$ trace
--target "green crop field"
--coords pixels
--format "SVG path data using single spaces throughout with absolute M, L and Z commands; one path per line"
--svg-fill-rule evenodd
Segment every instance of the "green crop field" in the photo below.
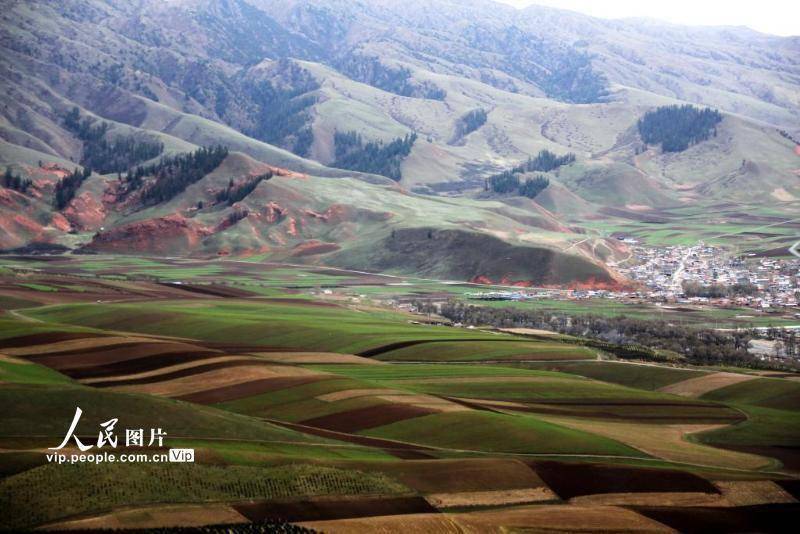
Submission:
M 490 330 L 426 325 L 424 317 L 381 305 L 381 298 L 413 298 L 414 294 L 461 298 L 474 288 L 417 280 L 401 286 L 366 285 L 352 274 L 323 274 L 310 268 L 187 262 L 122 258 L 68 259 L 25 272 L 26 283 L 59 287 L 57 302 L 54 293 L 16 285 L 4 302 L 11 311 L 0 315 L 0 363 L 0 403 L 15 408 L 4 416 L 0 428 L 0 506 L 13 497 L 37 513 L 25 515 L 0 510 L 0 527 L 21 528 L 64 519 L 107 513 L 122 506 L 263 500 L 289 502 L 345 496 L 352 501 L 368 495 L 411 496 L 432 485 L 427 467 L 450 461 L 520 461 L 536 460 L 672 468 L 716 479 L 756 479 L 792 475 L 800 439 L 796 408 L 800 383 L 780 378 L 762 378 L 714 389 L 695 399 L 658 392 L 659 388 L 711 374 L 715 370 L 615 361 L 569 337 L 522 336 Z M 77 433 L 91 442 L 101 423 L 118 416 L 120 428 L 165 428 L 167 447 L 195 448 L 198 460 L 190 471 L 173 465 L 158 470 L 150 464 L 116 465 L 98 477 L 93 466 L 51 465 L 37 452 L 60 442 L 77 405 L 84 411 Z M 555 312 L 654 317 L 652 308 L 610 301 L 543 300 L 516 304 Z M 694 317 L 693 324 L 735 320 L 733 310 L 664 311 L 664 317 Z M 91 478 L 80 491 L 81 504 L 66 503 L 63 488 Z M 183 397 L 174 384 L 189 384 L 201 397 Z M 167 285 L 136 279 L 152 272 Z M 493 481 L 480 486 L 490 492 L 506 487 Z M 6 260 L 10 269 L 21 269 L 21 260 Z M 122 490 L 112 483 L 122 479 L 131 483 Z M 86 377 L 100 379 L 94 388 Z M 328 283 L 335 291 L 321 293 Z M 211 356 L 222 363 L 204 363 Z
M 92 303 L 52 306 L 33 309 L 25 313 L 41 321 L 102 329 L 115 329 L 161 335 L 177 336 L 223 342 L 233 339 L 247 344 L 355 353 L 387 344 L 424 339 L 459 340 L 495 340 L 501 337 L 514 340 L 515 337 L 443 327 L 422 328 L 408 323 L 407 319 L 387 311 L 365 313 L 342 307 L 313 305 L 304 303 L 241 301 L 233 303 L 214 301 L 194 301 L 190 304 L 179 302 L 160 302 L 128 304 L 102 304 Z
M 398 349 L 379 354 L 376 358 L 380 360 L 400 362 L 407 361 L 425 361 L 432 362 L 501 360 L 505 361 L 522 360 L 579 360 L 592 359 L 596 357 L 596 352 L 589 348 L 555 342 L 555 343 L 538 341 L 513 343 L 499 343 L 493 340 L 482 342 L 451 342 L 427 343 Z
M 763 378 L 731 385 L 709 392 L 702 397 L 706 399 L 736 404 L 750 405 L 781 410 L 800 411 L 800 382 L 770 378 Z
M 0 481 L 0 528 L 24 528 L 72 515 L 109 511 L 115 507 L 158 503 L 211 502 L 337 495 L 382 494 L 400 494 L 409 492 L 407 488 L 383 475 L 311 465 L 290 465 L 270 468 L 241 466 L 220 467 L 199 465 L 157 464 L 128 465 L 119 463 L 103 465 L 49 465 L 36 468 Z
M 75 413 L 76 406 L 83 407 L 83 414 L 77 430 L 81 436 L 97 434 L 100 423 L 118 417 L 120 428 L 147 428 L 160 427 L 169 431 L 167 442 L 171 437 L 186 437 L 220 439 L 232 439 L 275 440 L 324 443 L 324 439 L 305 435 L 252 418 L 224 411 L 146 395 L 119 393 L 80 386 L 28 384 L 0 384 L 0 402 L 5 406 L 15 406 L 13 416 L 6 417 L 0 432 L 0 439 L 29 435 L 43 437 L 57 442 L 63 437 Z
M 707 371 L 622 362 L 606 361 L 599 361 L 595 362 L 553 362 L 514 364 L 526 368 L 556 371 L 577 375 L 602 381 L 645 390 L 655 390 L 677 382 L 704 375 Z
M 482 412 L 457 412 L 431 415 L 407 420 L 362 432 L 367 435 L 434 446 L 475 451 L 537 454 L 596 455 L 647 457 L 642 452 L 610 439 L 596 435 L 555 425 L 527 415 L 511 415 Z

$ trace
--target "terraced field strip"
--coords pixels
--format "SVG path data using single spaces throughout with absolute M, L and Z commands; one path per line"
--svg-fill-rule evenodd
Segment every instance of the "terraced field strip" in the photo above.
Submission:
M 426 495 L 425 499 L 432 505 L 438 508 L 515 505 L 539 502 L 556 501 L 560 498 L 548 488 L 543 487 L 536 488 L 480 491 L 473 492 L 439 493 Z
M 205 300 L 199 299 L 188 302 L 170 301 L 101 304 L 85 303 L 50 306 L 27 310 L 26 314 L 39 320 L 63 324 L 109 330 L 125 329 L 134 332 L 160 336 L 180 336 L 201 340 L 206 347 L 210 342 L 229 343 L 234 340 L 241 344 L 251 346 L 249 352 L 257 351 L 259 346 L 267 347 L 271 350 L 291 350 L 331 352 L 355 354 L 391 343 L 417 342 L 420 338 L 435 340 L 469 340 L 522 343 L 527 341 L 507 334 L 474 332 L 466 336 L 463 330 L 439 326 L 424 326 L 409 324 L 407 316 L 396 312 L 372 310 L 368 313 L 341 307 L 315 305 L 314 302 L 297 299 L 275 302 L 229 299 Z
M 292 365 L 327 364 L 351 364 L 374 365 L 386 365 L 383 361 L 348 354 L 321 352 L 252 352 L 253 355 L 258 356 L 267 361 Z
M 653 424 L 584 419 L 570 417 L 539 415 L 542 419 L 557 424 L 617 440 L 652 456 L 673 462 L 691 464 L 699 466 L 754 470 L 772 467 L 775 463 L 772 459 L 752 454 L 736 452 L 691 442 L 686 439 L 690 434 L 721 428 L 726 425 L 670 424 Z
M 198 504 L 141 506 L 102 514 L 89 518 L 64 521 L 48 525 L 50 529 L 58 531 L 82 531 L 103 529 L 108 530 L 162 528 L 166 526 L 197 527 L 213 524 L 228 524 L 247 523 L 248 519 L 228 504 L 208 503 Z
M 655 364 L 641 364 L 634 362 L 616 361 L 570 362 L 527 362 L 517 366 L 530 369 L 554 371 L 571 374 L 615 384 L 651 391 L 693 378 L 704 376 L 710 372 L 700 370 L 669 367 Z
M 484 532 L 551 531 L 556 524 L 560 531 L 569 532 L 602 531 L 607 532 L 675 532 L 671 528 L 637 513 L 620 507 L 573 505 L 569 506 L 540 504 L 495 510 L 440 514 L 423 514 L 302 522 L 298 525 L 321 531 L 345 534 L 360 534 L 366 532 L 427 532 L 439 534 L 461 534 L 465 532 Z
M 109 376 L 80 380 L 82 384 L 101 387 L 147 384 L 188 376 L 219 369 L 242 366 L 248 366 L 257 363 L 264 363 L 259 357 L 233 356 L 220 356 L 206 359 L 200 359 L 174 365 L 169 365 L 152 370 L 138 373 Z
M 731 385 L 752 380 L 757 378 L 757 376 L 737 373 L 719 372 L 698 377 L 692 378 L 660 388 L 659 391 L 686 397 L 699 397 L 711 391 Z
M 528 340 L 524 341 L 500 340 L 485 341 L 443 341 L 397 344 L 401 346 L 387 350 L 376 349 L 379 353 L 365 356 L 375 357 L 385 361 L 408 362 L 474 362 L 561 361 L 590 360 L 596 359 L 595 351 L 589 348 L 556 341 Z

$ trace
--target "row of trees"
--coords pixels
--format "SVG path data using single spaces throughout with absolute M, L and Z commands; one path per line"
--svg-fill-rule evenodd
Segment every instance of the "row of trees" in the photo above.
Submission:
M 141 139 L 134 135 L 120 135 L 109 141 L 105 138 L 110 126 L 105 121 L 98 123 L 88 116 L 81 119 L 79 109 L 75 106 L 65 117 L 65 126 L 83 142 L 83 151 L 81 159 L 81 164 L 102 174 L 123 172 L 142 162 L 155 158 L 163 152 L 165 146 L 160 141 L 148 139 Z
M 547 150 L 542 150 L 535 157 L 531 157 L 521 164 L 511 169 L 492 176 L 486 182 L 486 189 L 501 194 L 516 194 L 530 198 L 534 198 L 549 186 L 550 180 L 545 176 L 541 175 L 522 181 L 518 175 L 533 172 L 550 172 L 564 165 L 572 164 L 575 160 L 575 156 L 572 152 L 559 156 Z
M 153 205 L 170 200 L 182 192 L 190 185 L 198 181 L 218 167 L 228 155 L 228 148 L 219 145 L 210 147 L 202 147 L 194 152 L 164 157 L 157 163 L 145 166 L 140 166 L 129 171 L 124 179 L 128 192 L 141 188 L 144 184 L 143 178 L 147 176 L 153 176 L 155 180 L 142 191 L 141 200 L 144 205 Z
M 29 179 L 24 179 L 18 175 L 14 175 L 9 167 L 7 167 L 4 173 L 0 178 L 0 186 L 17 191 L 21 193 L 25 194 L 32 185 L 32 181 Z
M 279 86 L 264 82 L 252 84 L 248 87 L 250 96 L 258 110 L 252 127 L 246 130 L 246 134 L 271 144 L 280 146 L 300 156 L 307 156 L 314 139 L 310 124 L 311 120 L 310 109 L 317 101 L 317 96 L 310 93 L 320 88 L 317 81 L 301 69 L 292 68 L 292 62 L 283 62 L 284 68 L 293 75 L 293 84 L 288 87 Z
M 391 67 L 381 62 L 379 58 L 356 55 L 351 55 L 336 64 L 340 71 L 346 74 L 353 79 L 401 96 L 439 100 L 444 100 L 447 92 L 430 82 L 414 80 L 411 70 L 405 67 Z
M 416 133 L 409 134 L 402 138 L 398 138 L 388 143 L 381 141 L 370 141 L 365 143 L 361 135 L 354 131 L 343 133 L 337 131 L 334 136 L 335 148 L 335 161 L 331 164 L 335 167 L 382 175 L 397 181 L 401 179 L 401 165 L 403 160 L 410 152 L 417 138 Z
M 550 182 L 546 176 L 541 175 L 521 181 L 518 175 L 511 171 L 503 171 L 505 172 L 490 177 L 486 184 L 486 189 L 490 189 L 494 192 L 502 194 L 515 194 L 533 199 L 540 193 L 549 186 Z
M 647 112 L 637 123 L 638 131 L 645 144 L 652 145 L 660 145 L 664 152 L 680 152 L 717 134 L 716 125 L 720 123 L 722 119 L 721 113 L 715 109 L 705 108 L 700 108 L 688 105 L 679 105 L 663 106 Z
M 756 336 L 752 331 L 721 332 L 714 330 L 675 325 L 661 320 L 645 320 L 625 316 L 609 317 L 593 315 L 570 315 L 542 310 L 525 310 L 468 305 L 457 301 L 450 301 L 438 307 L 424 301 L 414 303 L 417 310 L 424 313 L 438 313 L 455 322 L 472 325 L 489 325 L 500 328 L 518 327 L 544 329 L 583 338 L 591 345 L 624 357 L 647 359 L 664 359 L 664 350 L 681 356 L 689 363 L 700 365 L 729 365 L 752 368 L 788 369 L 793 364 L 763 361 L 747 352 L 748 342 Z
M 703 285 L 697 282 L 684 282 L 682 286 L 684 294 L 689 297 L 721 298 L 739 296 L 748 296 L 758 294 L 758 289 L 755 285 L 749 284 L 736 284 L 728 286 L 720 284 Z
M 559 156 L 545 149 L 539 152 L 536 157 L 530 158 L 523 163 L 513 168 L 512 172 L 518 173 L 533 172 L 550 172 L 562 166 L 572 164 L 576 158 L 574 153 L 568 153 L 562 156 Z
M 451 144 L 457 144 L 466 136 L 480 128 L 486 123 L 488 116 L 487 112 L 483 108 L 478 108 L 468 112 L 462 116 L 456 121 L 455 128 Z
M 54 200 L 53 199 L 54 207 L 58 210 L 62 210 L 68 205 L 75 195 L 82 184 L 91 174 L 91 169 L 85 167 L 82 171 L 77 168 L 70 174 L 63 178 L 56 184 Z
M 241 201 L 254 191 L 259 184 L 263 181 L 271 179 L 274 173 L 270 172 L 257 176 L 242 183 L 237 183 L 231 178 L 226 189 L 224 189 L 216 194 L 215 201 L 218 203 L 225 203 L 231 205 Z

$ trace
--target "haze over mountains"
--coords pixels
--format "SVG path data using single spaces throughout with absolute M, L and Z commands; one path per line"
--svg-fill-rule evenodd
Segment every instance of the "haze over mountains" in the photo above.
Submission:
M 450 277 L 524 283 L 614 285 L 622 282 L 609 266 L 628 253 L 610 234 L 622 221 L 667 219 L 683 207 L 721 206 L 782 221 L 800 212 L 800 38 L 773 37 L 742 28 L 687 28 L 642 21 L 608 21 L 541 6 L 520 10 L 487 1 L 203 0 L 155 1 L 81 0 L 67 3 L 8 1 L 0 27 L 0 83 L 5 96 L 0 121 L 0 162 L 31 186 L 0 188 L 0 248 L 11 249 L 43 241 L 85 251 L 252 256 Z M 716 108 L 723 114 L 711 135 L 681 151 L 669 152 L 642 142 L 636 122 L 650 109 L 683 102 Z M 576 161 L 550 169 L 525 169 L 515 174 L 521 182 L 539 177 L 547 186 L 533 198 L 491 190 L 490 179 L 544 152 L 575 155 Z M 223 144 L 229 153 L 200 172 L 185 170 L 189 163 L 157 164 L 162 158 Z M 89 166 L 93 174 L 62 185 L 63 207 L 54 202 L 58 183 L 77 167 Z M 154 164 L 138 177 L 127 171 Z

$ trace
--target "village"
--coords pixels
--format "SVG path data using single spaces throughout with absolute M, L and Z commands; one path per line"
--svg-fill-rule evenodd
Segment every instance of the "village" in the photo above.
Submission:
M 527 300 L 540 298 L 573 299 L 603 298 L 636 300 L 657 303 L 702 304 L 724 307 L 731 306 L 752 308 L 765 311 L 788 311 L 797 307 L 800 294 L 800 258 L 737 256 L 722 248 L 700 243 L 690 246 L 649 247 L 633 245 L 631 257 L 624 266 L 618 266 L 617 270 L 640 287 L 625 291 L 532 289 L 468 293 L 468 298 L 476 300 Z

